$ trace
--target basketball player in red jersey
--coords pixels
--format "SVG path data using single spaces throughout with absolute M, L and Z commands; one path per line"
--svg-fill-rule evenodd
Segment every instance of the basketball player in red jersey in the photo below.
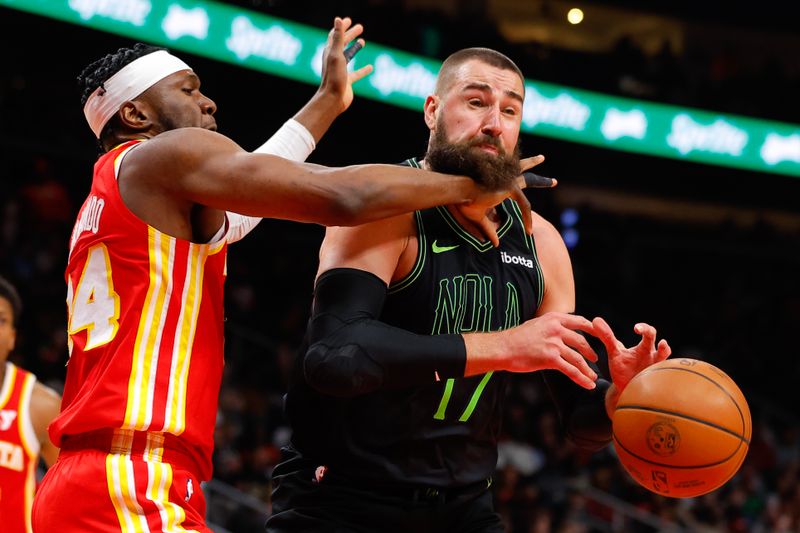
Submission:
M 35 472 L 40 456 L 49 467 L 56 461 L 58 450 L 49 439 L 46 426 L 58 415 L 61 399 L 54 390 L 39 383 L 34 375 L 7 361 L 15 346 L 17 324 L 21 309 L 21 301 L 15 287 L 5 279 L 0 276 L 0 529 L 5 533 L 31 533 L 30 515 L 36 481 Z
M 61 415 L 50 425 L 50 437 L 62 449 L 57 463 L 47 474 L 34 501 L 33 531 L 83 532 L 210 531 L 204 522 L 205 504 L 199 483 L 210 478 L 214 425 L 223 364 L 223 293 L 227 245 L 245 235 L 262 216 L 337 225 L 354 224 L 438 204 L 472 202 L 477 221 L 492 226 L 484 217 L 485 208 L 510 194 L 525 202 L 518 185 L 512 192 L 485 192 L 472 179 L 388 165 L 367 165 L 335 169 L 301 163 L 334 120 L 353 101 L 352 83 L 370 72 L 368 66 L 347 75 L 344 46 L 358 37 L 363 28 L 337 17 L 324 54 L 322 83 L 315 96 L 264 146 L 250 154 L 216 131 L 215 103 L 200 92 L 200 80 L 184 62 L 166 52 L 141 46 L 121 50 L 87 67 L 78 80 L 84 85 L 84 114 L 105 152 L 95 164 L 93 184 L 72 232 L 66 273 L 70 356 Z

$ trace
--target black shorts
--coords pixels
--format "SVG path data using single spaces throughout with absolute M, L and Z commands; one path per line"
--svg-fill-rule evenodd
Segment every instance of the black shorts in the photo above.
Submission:
M 494 512 L 489 480 L 456 489 L 443 490 L 426 487 L 409 488 L 368 486 L 351 479 L 346 480 L 328 470 L 319 482 L 315 466 L 298 468 L 300 461 L 289 461 L 278 466 L 273 474 L 272 513 L 265 526 L 269 533 L 321 532 L 334 533 L 503 533 L 504 527 L 498 514 Z

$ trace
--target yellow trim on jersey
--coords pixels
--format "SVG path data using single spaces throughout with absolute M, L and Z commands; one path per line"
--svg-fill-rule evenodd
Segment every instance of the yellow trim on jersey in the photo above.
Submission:
M 22 447 L 26 455 L 27 471 L 25 475 L 24 493 L 23 498 L 25 525 L 27 533 L 32 533 L 31 518 L 32 505 L 35 491 L 35 473 L 37 465 L 38 451 L 33 450 L 32 443 L 28 442 L 28 432 L 25 427 L 29 416 L 29 401 L 31 390 L 36 381 L 34 374 L 29 373 L 25 375 L 19 397 L 19 402 L 17 406 L 11 406 L 17 410 L 16 424 Z M 0 410 L 6 407 L 15 388 L 20 373 L 17 367 L 6 360 L 5 367 L 5 374 L 3 382 L 0 386 Z
M 114 157 L 114 172 L 115 180 L 118 179 L 118 174 L 122 159 L 131 149 L 139 144 L 145 140 L 139 140 L 141 141 L 132 144 L 125 149 Z M 109 151 L 113 151 L 117 149 L 126 143 L 131 141 L 126 141 L 119 144 Z
M 31 463 L 35 463 L 38 456 L 40 445 L 29 442 L 29 438 L 37 438 L 36 434 L 30 436 L 25 426 L 26 422 L 30 420 L 30 401 L 32 389 L 36 381 L 34 374 L 29 373 L 25 376 L 20 395 L 17 420 L 19 436 L 23 447 Z
M 133 465 L 130 455 L 133 439 L 133 432 L 128 430 L 116 430 L 112 442 L 112 452 L 106 456 L 106 474 L 108 491 L 116 512 L 120 528 L 122 533 L 148 533 L 150 529 L 143 509 L 137 499 Z M 162 462 L 164 437 L 162 433 L 148 432 L 143 458 L 147 467 L 147 480 L 139 480 L 139 486 L 146 486 L 145 493 L 146 498 L 154 503 L 158 510 L 162 526 L 161 530 L 173 533 L 200 533 L 195 530 L 187 530 L 182 525 L 186 518 L 185 509 L 178 504 L 169 501 L 169 497 L 173 479 L 173 472 L 170 464 Z
M 24 504 L 25 524 L 27 533 L 32 533 L 32 526 L 31 521 L 33 500 L 35 495 L 36 480 L 35 475 L 37 464 L 37 460 L 29 460 L 28 465 L 24 489 Z
M 140 417 L 139 412 L 140 405 L 138 392 L 141 376 L 139 370 L 143 365 L 142 359 L 144 358 L 142 351 L 146 346 L 146 340 L 149 336 L 149 330 L 150 324 L 148 320 L 150 312 L 159 291 L 159 282 L 161 278 L 156 257 L 156 243 L 158 235 L 154 228 L 148 226 L 149 277 L 149 284 L 138 326 L 132 357 L 131 371 L 129 377 L 126 411 L 123 424 L 124 428 L 135 428 Z
M 151 460 L 157 462 L 161 462 L 163 458 L 164 444 L 164 433 L 148 432 L 146 436 L 146 446 L 144 454 L 145 460 Z
M 165 496 L 165 490 L 168 498 L 169 485 L 165 485 L 166 477 L 160 463 L 163 453 L 163 434 L 154 434 L 148 433 L 146 447 L 144 454 L 144 459 L 147 464 L 149 480 L 146 496 L 148 500 L 152 501 L 158 508 L 162 523 L 162 526 L 166 526 L 170 521 L 168 512 L 164 505 Z M 170 528 L 162 527 L 166 531 L 172 531 Z
M 2 386 L 4 388 L 0 392 L 0 409 L 4 408 L 8 402 L 12 393 L 13 392 L 17 374 L 17 368 L 12 364 L 6 361 L 6 372 Z
M 144 513 L 136 498 L 133 465 L 129 454 L 132 441 L 132 433 L 120 435 L 119 440 L 115 434 L 114 443 L 121 444 L 127 441 L 128 445 L 126 453 L 109 453 L 106 458 L 106 475 L 109 494 L 116 512 L 122 533 L 150 533 Z
M 115 509 L 120 527 L 122 532 L 134 531 L 134 522 L 128 510 L 122 491 L 122 485 L 120 481 L 120 463 L 121 457 L 125 456 L 131 450 L 133 439 L 133 432 L 129 430 L 115 430 L 112 440 L 110 453 L 106 456 L 106 472 L 107 484 L 110 498 Z
M 152 420 L 158 362 L 162 335 L 173 284 L 172 265 L 176 240 L 148 226 L 148 237 L 150 281 L 141 316 L 134 345 L 128 388 L 128 396 L 125 419 L 123 427 L 147 431 Z
M 110 450 L 111 454 L 126 454 L 130 453 L 133 444 L 134 432 L 133 430 L 119 429 L 115 429 L 113 435 Z
M 185 285 L 181 301 L 181 311 L 178 321 L 176 338 L 173 348 L 169 390 L 167 400 L 164 431 L 178 435 L 182 434 L 185 429 L 186 399 L 188 376 L 192 350 L 202 296 L 203 279 L 205 263 L 210 247 L 206 245 L 190 244 Z
M 169 495 L 173 479 L 173 472 L 170 464 L 162 462 L 164 437 L 162 433 L 148 433 L 144 458 L 148 468 L 149 482 L 147 492 L 147 498 L 155 504 L 158 509 L 162 524 L 162 531 L 181 533 L 190 533 L 182 525 L 186 518 L 185 511 L 181 506 L 169 501 Z
M 207 255 L 211 256 L 216 254 L 220 252 L 223 248 L 227 241 L 224 238 L 217 243 L 209 245 L 207 245 L 211 247 L 210 248 Z

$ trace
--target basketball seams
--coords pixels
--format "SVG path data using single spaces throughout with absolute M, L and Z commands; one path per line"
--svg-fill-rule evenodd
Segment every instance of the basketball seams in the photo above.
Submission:
M 747 431 L 744 414 L 736 399 L 730 394 L 730 392 L 714 380 L 702 373 L 688 368 L 676 367 L 668 366 L 670 367 L 652 368 L 647 369 L 640 374 L 672 370 L 681 371 L 693 374 L 699 376 L 708 381 L 718 388 L 731 400 L 739 415 L 742 428 L 742 433 L 741 438 L 749 444 L 749 439 L 745 439 L 744 435 Z M 731 382 L 731 384 L 735 386 L 735 382 L 726 374 L 725 375 Z M 619 406 L 618 404 L 617 409 L 623 409 L 628 406 Z M 713 427 L 717 427 L 710 423 L 707 423 Z M 687 416 L 687 420 L 692 418 Z M 686 416 L 681 414 L 680 416 Z
M 681 413 L 639 405 L 625 405 L 616 409 L 619 410 L 638 410 L 667 415 L 702 424 L 716 429 L 735 437 L 749 446 L 750 440 L 732 430 L 705 420 Z
M 716 490 L 727 482 L 739 469 L 746 458 L 752 434 L 750 411 L 746 399 L 732 378 L 712 365 L 703 361 L 681 358 L 659 363 L 641 372 L 623 392 L 612 419 L 612 437 L 620 463 L 636 482 L 654 493 L 677 498 L 695 497 Z M 652 374 L 663 370 L 681 370 L 684 374 Z M 679 451 L 685 436 L 690 448 Z M 736 409 L 732 410 L 726 401 L 732 402 Z
M 612 430 L 612 438 L 615 445 L 620 447 L 628 454 L 634 458 L 643 462 L 650 466 L 654 466 L 672 469 L 685 470 L 708 468 L 723 465 L 738 453 L 742 450 L 741 441 L 733 453 L 720 460 L 712 463 L 693 465 L 688 465 L 684 466 L 658 462 L 641 456 L 627 448 L 617 437 L 617 436 Z M 742 459 L 734 472 L 738 470 L 738 466 L 741 466 Z

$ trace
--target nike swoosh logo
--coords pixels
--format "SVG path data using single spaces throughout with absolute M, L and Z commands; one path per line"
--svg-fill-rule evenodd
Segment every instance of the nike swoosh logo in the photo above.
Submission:
M 445 246 L 439 246 L 437 245 L 437 241 L 435 240 L 432 244 L 432 249 L 433 253 L 441 253 L 449 251 L 459 247 L 459 245 Z

